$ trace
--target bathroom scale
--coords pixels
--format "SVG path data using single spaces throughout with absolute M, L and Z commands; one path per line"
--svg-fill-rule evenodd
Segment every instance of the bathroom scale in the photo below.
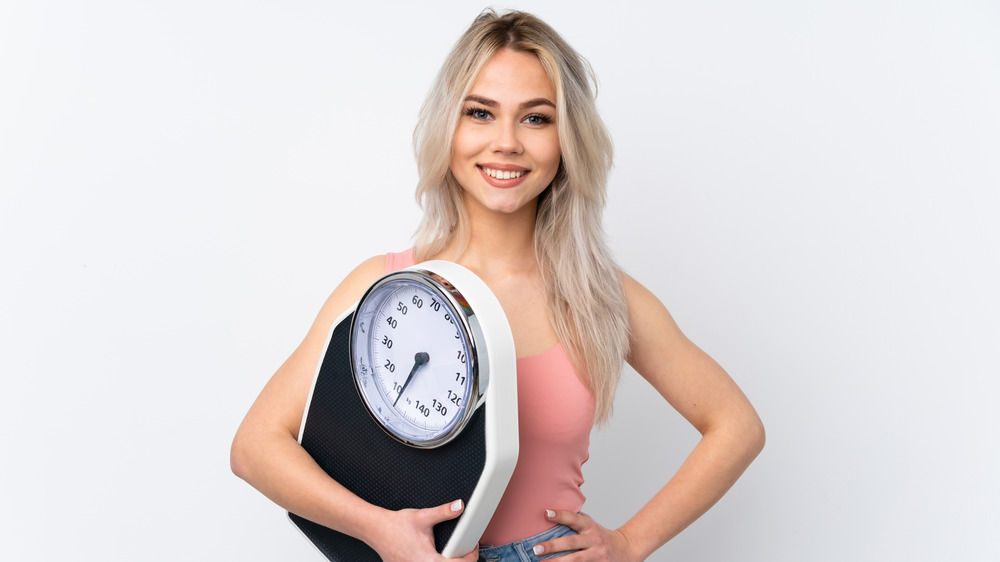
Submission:
M 509 325 L 498 300 L 480 278 L 460 265 L 443 261 L 428 261 L 385 275 L 368 288 L 363 297 L 334 323 L 314 379 L 299 432 L 299 442 L 326 473 L 366 501 L 391 510 L 433 507 L 461 499 L 466 506 L 461 516 L 434 526 L 435 548 L 445 557 L 458 557 L 474 550 L 497 506 L 514 469 L 518 453 L 516 355 Z M 290 513 L 289 518 L 329 560 L 337 562 L 379 562 L 377 553 L 361 541 Z

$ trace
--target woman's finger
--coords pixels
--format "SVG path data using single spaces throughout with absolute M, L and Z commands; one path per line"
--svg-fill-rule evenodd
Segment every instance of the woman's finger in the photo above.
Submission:
M 583 549 L 588 547 L 586 536 L 581 534 L 590 526 L 591 519 L 587 516 L 570 511 L 560 510 L 546 510 L 545 517 L 551 522 L 568 526 L 577 533 L 540 542 L 532 548 L 536 556 L 549 553 L 573 551 Z
M 546 510 L 546 519 L 555 523 L 566 525 L 578 533 L 583 532 L 588 527 L 592 520 L 586 514 L 563 510 Z
M 586 537 L 581 535 L 568 535 L 544 541 L 535 545 L 532 550 L 536 556 L 553 553 L 562 552 L 570 552 L 584 549 L 588 547 Z
M 432 527 L 440 522 L 456 518 L 461 514 L 464 508 L 464 504 L 461 499 L 435 507 L 427 508 L 418 510 L 418 516 L 421 522 L 429 527 Z

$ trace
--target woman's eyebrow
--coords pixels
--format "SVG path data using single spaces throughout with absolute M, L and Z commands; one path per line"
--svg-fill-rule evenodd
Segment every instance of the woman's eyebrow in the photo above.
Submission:
M 555 104 L 546 98 L 537 98 L 520 103 L 519 109 L 523 109 L 540 105 L 548 105 L 555 109 Z M 480 96 L 474 95 L 470 95 L 465 98 L 465 101 L 471 101 L 476 102 L 488 107 L 495 107 L 499 106 L 499 102 Z
M 467 97 L 466 96 L 465 101 L 473 101 L 479 103 L 488 107 L 495 107 L 499 105 L 499 103 L 493 100 L 479 96 L 471 95 Z
M 540 105 L 546 105 L 550 106 L 555 110 L 555 104 L 551 101 L 545 98 L 535 98 L 535 99 L 524 102 L 520 104 L 520 108 L 523 109 Z

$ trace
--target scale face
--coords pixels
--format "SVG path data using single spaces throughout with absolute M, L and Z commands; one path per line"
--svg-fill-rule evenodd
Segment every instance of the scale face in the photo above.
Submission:
M 446 557 L 459 557 L 473 550 L 495 510 L 516 464 L 518 444 L 516 380 L 516 357 L 510 329 L 500 304 L 485 284 L 468 270 L 452 262 L 429 261 L 386 275 L 370 287 L 360 301 L 334 323 L 310 393 L 299 434 L 299 442 L 329 475 L 366 501 L 390 509 L 434 507 L 461 498 L 467 507 L 459 518 L 434 527 L 436 548 Z M 366 543 L 289 513 L 290 518 L 330 561 L 379 561 L 379 557 Z
M 351 349 L 354 382 L 370 414 L 390 435 L 404 443 L 419 447 L 437 447 L 450 441 L 463 429 L 481 397 L 478 363 L 479 354 L 471 324 L 478 321 L 473 310 L 458 301 L 465 297 L 441 275 L 425 271 L 400 271 L 384 277 L 369 288 L 357 308 L 352 326 Z

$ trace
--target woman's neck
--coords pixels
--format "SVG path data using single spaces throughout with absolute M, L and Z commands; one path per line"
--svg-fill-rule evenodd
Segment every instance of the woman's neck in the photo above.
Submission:
M 456 232 L 452 240 L 437 257 L 454 261 L 485 277 L 505 277 L 512 274 L 532 272 L 538 270 L 534 251 L 535 205 L 530 203 L 517 212 L 510 214 L 503 214 L 467 207 L 468 222 L 465 226 L 468 230 L 468 243 L 463 250 L 461 246 L 464 237 L 462 232 Z

